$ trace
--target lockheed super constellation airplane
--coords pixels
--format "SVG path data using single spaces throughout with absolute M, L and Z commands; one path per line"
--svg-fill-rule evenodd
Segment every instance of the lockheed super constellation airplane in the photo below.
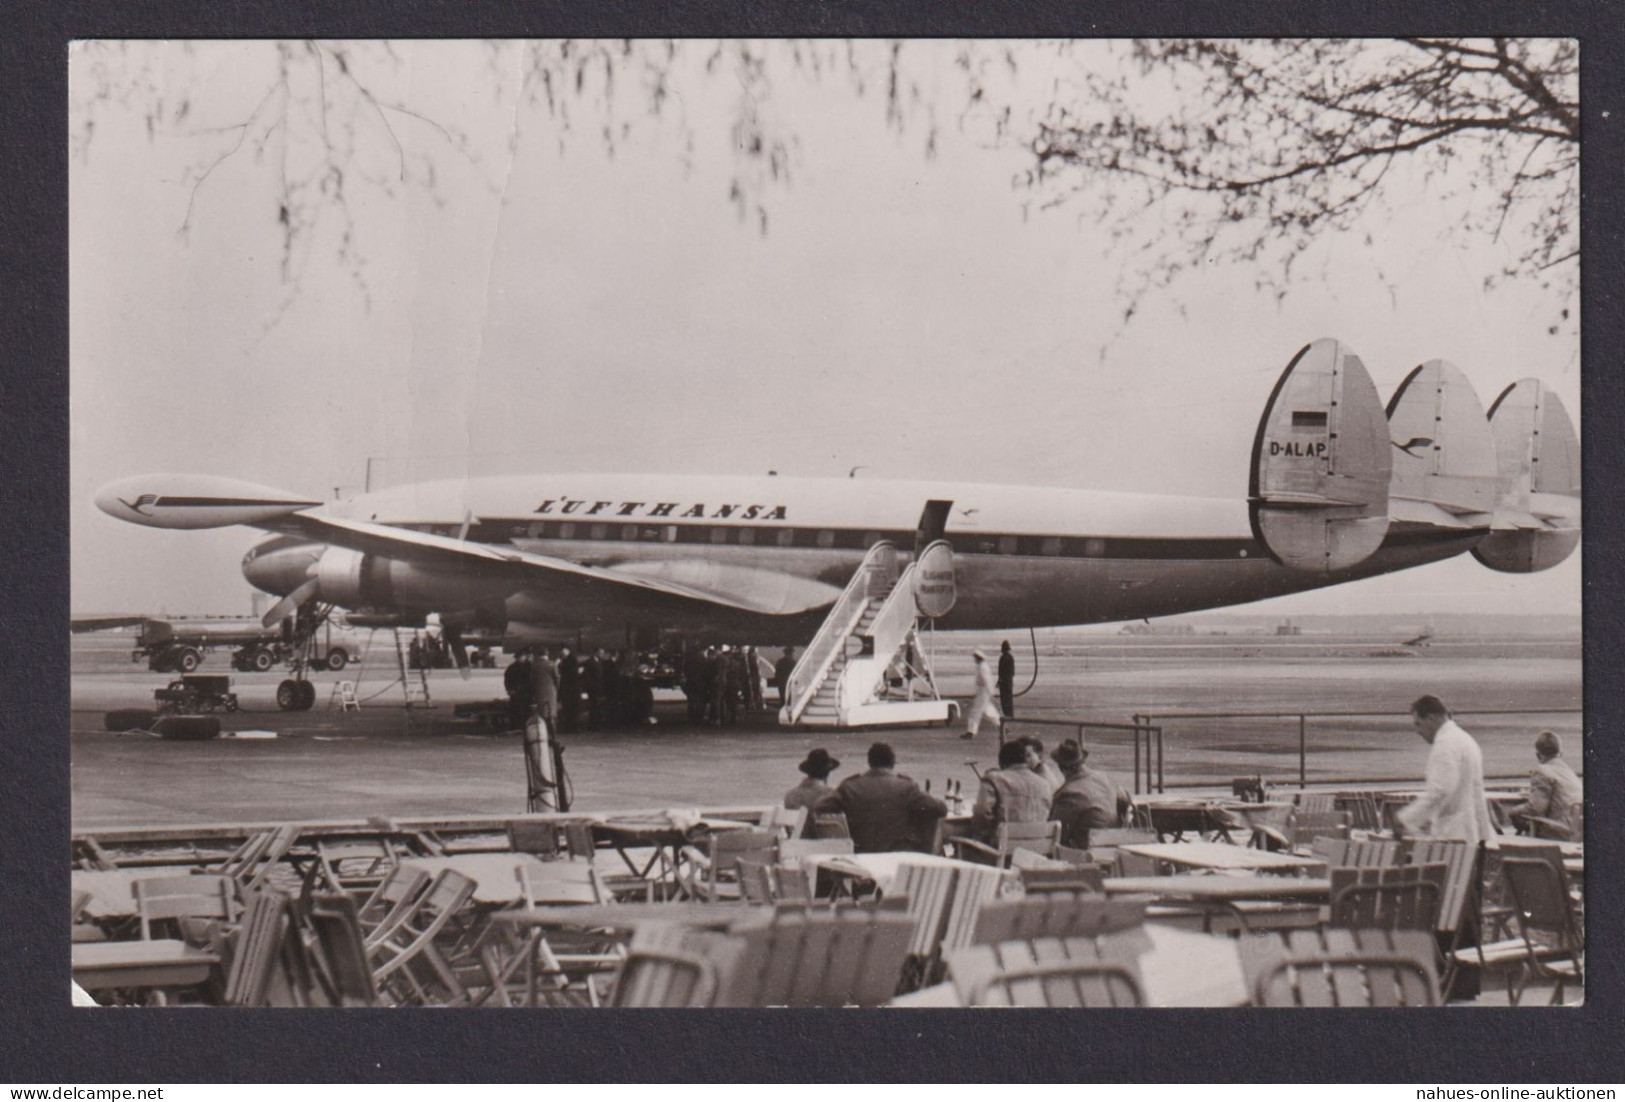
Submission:
M 211 475 L 151 475 L 121 480 L 95 497 L 102 511 L 130 523 L 177 530 L 247 524 L 276 534 L 247 553 L 241 569 L 251 585 L 282 598 L 265 621 L 332 608 L 440 619 L 449 634 L 476 627 L 502 632 L 507 643 L 644 638 L 660 629 L 706 638 L 807 646 L 782 720 L 859 723 L 881 707 L 888 666 L 907 650 L 922 619 L 945 629 L 1000 629 L 1119 621 L 1227 606 L 1396 571 L 1470 552 L 1491 570 L 1522 573 L 1550 568 L 1570 555 L 1580 536 L 1579 449 L 1573 424 L 1557 397 L 1532 378 L 1511 384 L 1486 412 L 1463 373 L 1440 359 L 1417 366 L 1384 407 L 1361 361 L 1335 340 L 1317 340 L 1300 351 L 1278 380 L 1256 428 L 1248 497 L 1233 500 L 1004 485 L 869 480 L 570 474 L 479 478 L 412 484 L 331 503 Z M 299 694 L 278 695 L 285 707 L 310 706 Z

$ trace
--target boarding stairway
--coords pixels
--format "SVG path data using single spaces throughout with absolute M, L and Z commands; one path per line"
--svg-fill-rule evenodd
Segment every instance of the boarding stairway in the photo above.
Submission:
M 918 644 L 919 615 L 915 593 L 917 560 L 911 560 L 899 574 L 897 548 L 887 540 L 873 545 L 792 672 L 786 687 L 787 704 L 779 712 L 781 726 L 844 727 L 946 722 L 958 712 L 956 703 L 939 698 L 930 669 Z M 895 669 L 902 674 L 904 699 L 897 699 L 888 678 Z

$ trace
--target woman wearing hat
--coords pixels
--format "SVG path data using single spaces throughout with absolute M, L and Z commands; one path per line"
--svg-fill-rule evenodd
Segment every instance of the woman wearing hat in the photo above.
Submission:
M 829 775 L 841 764 L 823 748 L 813 749 L 798 767 L 806 776 L 801 782 L 786 792 L 783 798 L 783 806 L 787 809 L 806 807 L 810 811 L 820 799 L 834 791 L 828 783 Z

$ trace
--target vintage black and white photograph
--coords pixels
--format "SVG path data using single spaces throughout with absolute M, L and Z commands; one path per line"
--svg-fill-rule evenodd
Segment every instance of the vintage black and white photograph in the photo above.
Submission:
M 1340 1007 L 1551 1009 L 1585 1003 L 1580 404 L 1580 52 L 1574 38 L 75 40 L 68 51 L 71 637 L 72 1002 L 147 1010 L 198 1006 L 567 1008 Z

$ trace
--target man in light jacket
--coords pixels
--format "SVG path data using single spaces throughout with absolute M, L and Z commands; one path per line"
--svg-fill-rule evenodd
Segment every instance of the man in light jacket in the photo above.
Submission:
M 1475 740 L 1454 722 L 1444 704 L 1435 696 L 1422 696 L 1412 705 L 1410 713 L 1416 731 L 1431 747 L 1427 761 L 1424 793 L 1396 815 L 1397 833 L 1445 839 L 1464 839 L 1471 849 L 1494 833 L 1486 804 L 1481 750 Z

